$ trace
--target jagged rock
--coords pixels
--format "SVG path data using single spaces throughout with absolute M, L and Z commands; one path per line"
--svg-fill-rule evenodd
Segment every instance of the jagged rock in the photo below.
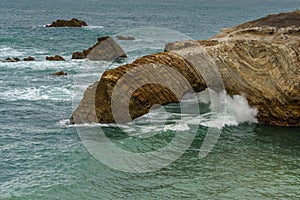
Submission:
M 48 27 L 77 27 L 88 26 L 86 22 L 84 21 L 82 21 L 74 18 L 70 20 L 58 20 L 54 22 L 52 22 L 52 24 L 45 26 Z
M 108 36 L 104 36 L 106 37 L 102 37 L 98 38 L 98 42 L 93 46 L 88 49 L 84 50 L 82 51 L 84 52 L 74 52 L 72 56 L 72 59 L 83 59 L 88 58 L 89 60 L 98 61 L 113 61 L 120 58 L 125 58 L 127 57 L 125 53 L 122 49 L 113 39 Z
M 115 37 L 119 40 L 135 40 L 135 38 L 131 36 L 126 36 L 118 35 Z
M 29 56 L 29 57 L 23 59 L 23 61 L 34 61 L 35 60 L 34 57 Z
M 65 60 L 62 56 L 58 55 L 56 55 L 52 57 L 48 57 L 47 55 L 46 60 L 51 61 L 65 61 Z
M 68 73 L 61 71 L 57 71 L 59 72 L 56 72 L 49 75 L 56 76 L 66 76 L 67 74 Z
M 300 126 L 300 10 L 295 12 L 273 15 L 224 30 L 220 34 L 208 40 L 198 41 L 184 41 L 168 44 L 164 52 L 139 58 L 131 64 L 127 64 L 108 71 L 103 74 L 99 82 L 94 83 L 85 93 L 83 98 L 78 107 L 74 112 L 71 118 L 71 123 L 97 123 L 128 122 L 128 111 L 132 120 L 148 112 L 152 106 L 158 104 L 162 105 L 179 101 L 181 97 L 192 89 L 197 92 L 203 90 L 209 85 L 217 85 L 212 78 L 205 81 L 206 74 L 214 73 L 210 63 L 215 63 L 228 94 L 233 95 L 237 94 L 245 96 L 251 106 L 258 109 L 258 120 L 263 123 L 282 126 Z M 163 66 L 176 70 L 182 75 L 183 79 L 165 70 Z M 144 85 L 150 78 L 163 82 L 164 86 L 152 83 Z M 197 73 L 194 63 L 200 63 L 201 74 Z M 126 100 L 128 93 L 131 100 Z M 117 111 L 111 109 L 117 107 Z M 172 86 L 172 90 L 167 88 Z M 137 89 L 136 86 L 142 86 Z

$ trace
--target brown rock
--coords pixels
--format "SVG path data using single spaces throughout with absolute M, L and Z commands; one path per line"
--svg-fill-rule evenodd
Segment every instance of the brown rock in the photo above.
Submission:
M 128 122 L 128 108 L 130 117 L 134 119 L 149 112 L 152 106 L 158 104 L 163 105 L 179 101 L 181 97 L 192 89 L 197 92 L 204 90 L 209 85 L 215 85 L 214 79 L 205 80 L 204 74 L 214 73 L 210 63 L 215 63 L 223 81 L 225 88 L 230 95 L 241 94 L 245 96 L 252 107 L 256 107 L 259 111 L 258 118 L 260 122 L 273 125 L 286 126 L 300 126 L 300 11 L 273 15 L 224 30 L 218 35 L 209 40 L 201 41 L 185 41 L 168 44 L 165 52 L 142 57 L 133 62 L 108 71 L 103 74 L 100 81 L 95 83 L 86 91 L 80 104 L 71 117 L 71 123 L 85 123 L 96 122 L 101 123 L 122 122 Z M 186 81 L 168 71 L 164 70 L 164 66 L 177 70 Z M 167 86 L 156 84 L 146 84 L 149 78 L 159 80 Z M 197 62 L 201 64 L 201 76 L 197 73 L 194 66 Z M 125 100 L 130 93 L 130 101 Z M 135 86 L 141 86 L 137 90 Z M 117 108 L 117 112 L 111 108 Z M 171 86 L 173 90 L 167 89 Z
M 21 60 L 19 58 L 15 57 L 14 56 L 14 60 L 13 58 L 14 62 L 19 62 Z
M 119 40 L 135 40 L 135 38 L 131 36 L 126 36 L 118 35 L 115 37 Z
M 74 18 L 70 20 L 58 20 L 54 22 L 50 25 L 45 26 L 47 27 L 77 27 L 88 26 L 86 22 L 84 21 L 82 21 Z
M 59 55 L 56 55 L 52 57 L 48 57 L 47 55 L 46 60 L 51 61 L 65 61 L 65 59 Z
M 19 58 L 15 57 L 13 59 L 9 57 L 8 57 L 2 62 L 18 62 L 21 60 Z
M 86 57 L 86 55 L 82 52 L 74 52 L 72 55 L 72 59 L 85 59 Z
M 57 71 L 59 72 L 56 72 L 52 74 L 49 75 L 56 76 L 66 76 L 67 74 L 68 73 L 61 71 Z
M 29 56 L 29 57 L 23 59 L 23 61 L 34 61 L 35 60 L 34 57 Z
M 104 60 L 105 61 L 113 61 L 120 58 L 124 58 L 127 57 L 125 53 L 119 45 L 111 38 L 107 36 L 106 37 L 102 37 L 98 38 L 98 42 L 92 47 L 88 48 L 90 49 L 83 50 L 83 52 L 77 52 L 73 53 L 72 58 L 73 59 L 81 59 L 88 58 L 89 60 L 100 61 Z

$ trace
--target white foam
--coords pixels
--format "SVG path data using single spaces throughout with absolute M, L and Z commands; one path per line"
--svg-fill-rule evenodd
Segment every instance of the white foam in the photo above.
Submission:
M 217 93 L 209 89 L 208 89 L 194 96 L 194 102 L 198 98 L 198 102 L 209 104 L 210 111 L 206 113 L 199 115 L 196 117 L 187 121 L 188 124 L 195 124 L 199 123 L 204 126 L 216 128 L 220 129 L 227 125 L 228 126 L 236 126 L 242 123 L 256 123 L 258 122 L 256 117 L 258 113 L 258 109 L 250 107 L 247 100 L 244 96 L 240 95 L 235 95 L 232 97 L 224 91 Z
M 66 127 L 70 125 L 70 120 L 68 119 L 63 119 L 59 121 L 59 123 L 58 121 L 56 125 L 60 127 Z
M 84 29 L 90 30 L 97 29 L 102 29 L 105 27 L 103 26 L 89 26 L 91 25 L 82 27 Z
M 225 126 L 237 126 L 242 123 L 256 123 L 258 122 L 256 117 L 258 113 L 258 109 L 250 107 L 247 100 L 244 96 L 238 95 L 230 96 L 224 91 L 217 93 L 209 89 L 197 94 L 190 94 L 185 96 L 182 101 L 180 106 L 190 106 L 192 108 L 200 103 L 209 104 L 209 111 L 201 114 L 197 113 L 180 113 L 181 119 L 175 120 L 175 124 L 165 125 L 163 129 L 164 131 L 168 130 L 179 131 L 186 131 L 190 129 L 190 125 L 200 125 L 213 128 L 221 129 Z M 168 118 L 174 118 L 174 116 L 178 116 L 178 113 L 162 112 L 165 109 L 159 109 L 157 110 L 153 110 L 148 114 L 144 116 L 145 120 L 150 117 L 152 117 L 151 121 L 155 121 L 152 116 L 163 116 L 157 121 L 166 121 L 170 122 Z M 151 124 L 155 126 L 155 123 Z
M 164 129 L 162 130 L 166 131 L 168 130 L 175 131 L 185 131 L 190 130 L 190 128 L 187 123 L 177 123 L 173 125 L 165 125 Z
M 27 100 L 35 101 L 38 100 L 44 100 L 65 101 L 70 101 L 72 92 L 68 88 L 64 87 L 54 87 L 42 86 L 38 88 L 34 87 L 28 88 L 17 88 L 10 90 L 2 92 L 0 96 L 0 99 L 8 101 Z
M 0 48 L 0 54 L 6 57 L 14 57 L 23 56 L 27 53 L 24 51 L 17 50 L 11 47 L 3 46 L 1 47 Z

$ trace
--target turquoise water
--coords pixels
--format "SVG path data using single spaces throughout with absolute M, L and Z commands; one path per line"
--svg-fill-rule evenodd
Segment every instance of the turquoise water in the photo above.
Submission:
M 99 78 L 106 69 L 115 67 L 121 63 L 114 64 L 88 61 L 71 61 L 71 53 L 92 46 L 96 41 L 97 37 L 107 35 L 113 36 L 128 30 L 133 34 L 141 33 L 142 37 L 137 43 L 130 43 L 129 58 L 121 62 L 129 62 L 140 56 L 162 50 L 164 42 L 188 38 L 199 39 L 206 39 L 219 32 L 221 28 L 228 27 L 273 13 L 292 11 L 300 8 L 300 2 L 296 0 L 243 1 L 233 0 L 204 0 L 142 1 L 62 0 L 46 0 L 42 1 L 24 0 L 0 0 L 0 58 L 35 56 L 36 62 L 0 63 L 0 199 L 298 199 L 300 195 L 300 128 L 280 128 L 254 123 L 255 119 L 235 114 L 236 107 L 229 107 L 233 112 L 228 113 L 228 121 L 221 131 L 221 135 L 215 147 L 205 158 L 199 159 L 199 149 L 204 140 L 207 130 L 215 125 L 214 117 L 203 120 L 198 124 L 185 124 L 175 127 L 178 116 L 186 120 L 184 116 L 178 115 L 178 105 L 170 105 L 138 120 L 138 131 L 127 126 L 121 130 L 112 125 L 103 127 L 106 134 L 114 144 L 133 152 L 153 150 L 166 144 L 174 137 L 175 129 L 181 134 L 191 134 L 192 130 L 197 130 L 195 138 L 187 151 L 177 160 L 161 170 L 145 173 L 127 173 L 113 169 L 94 158 L 88 151 L 80 139 L 80 128 L 69 125 L 67 120 L 78 103 L 85 88 Z M 90 26 L 83 28 L 44 28 L 45 25 L 60 18 L 69 19 L 73 17 L 87 21 Z M 67 62 L 48 62 L 43 59 L 58 53 L 66 58 Z M 126 131 L 130 133 L 156 135 L 141 141 L 137 137 L 127 136 Z M 233 99 L 232 105 L 236 105 L 246 113 L 250 112 L 245 103 Z M 53 77 L 48 75 L 59 70 L 65 70 L 70 75 L 63 77 Z M 201 104 L 201 117 L 211 114 L 207 105 Z M 157 27 L 165 29 L 142 29 L 143 31 L 131 30 L 148 27 Z M 167 35 L 172 30 L 182 33 Z M 125 48 L 127 42 L 120 42 Z M 166 126 L 160 120 L 165 120 Z M 166 30 L 163 34 L 159 30 Z

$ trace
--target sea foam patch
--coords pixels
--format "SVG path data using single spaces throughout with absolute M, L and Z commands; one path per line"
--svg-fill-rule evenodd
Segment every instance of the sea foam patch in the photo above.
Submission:
M 66 87 L 54 87 L 42 86 L 38 88 L 37 87 L 23 88 L 17 88 L 10 90 L 5 91 L 1 93 L 0 98 L 1 99 L 7 101 L 27 100 L 30 101 L 44 100 L 65 101 L 71 101 L 71 98 L 72 90 Z

